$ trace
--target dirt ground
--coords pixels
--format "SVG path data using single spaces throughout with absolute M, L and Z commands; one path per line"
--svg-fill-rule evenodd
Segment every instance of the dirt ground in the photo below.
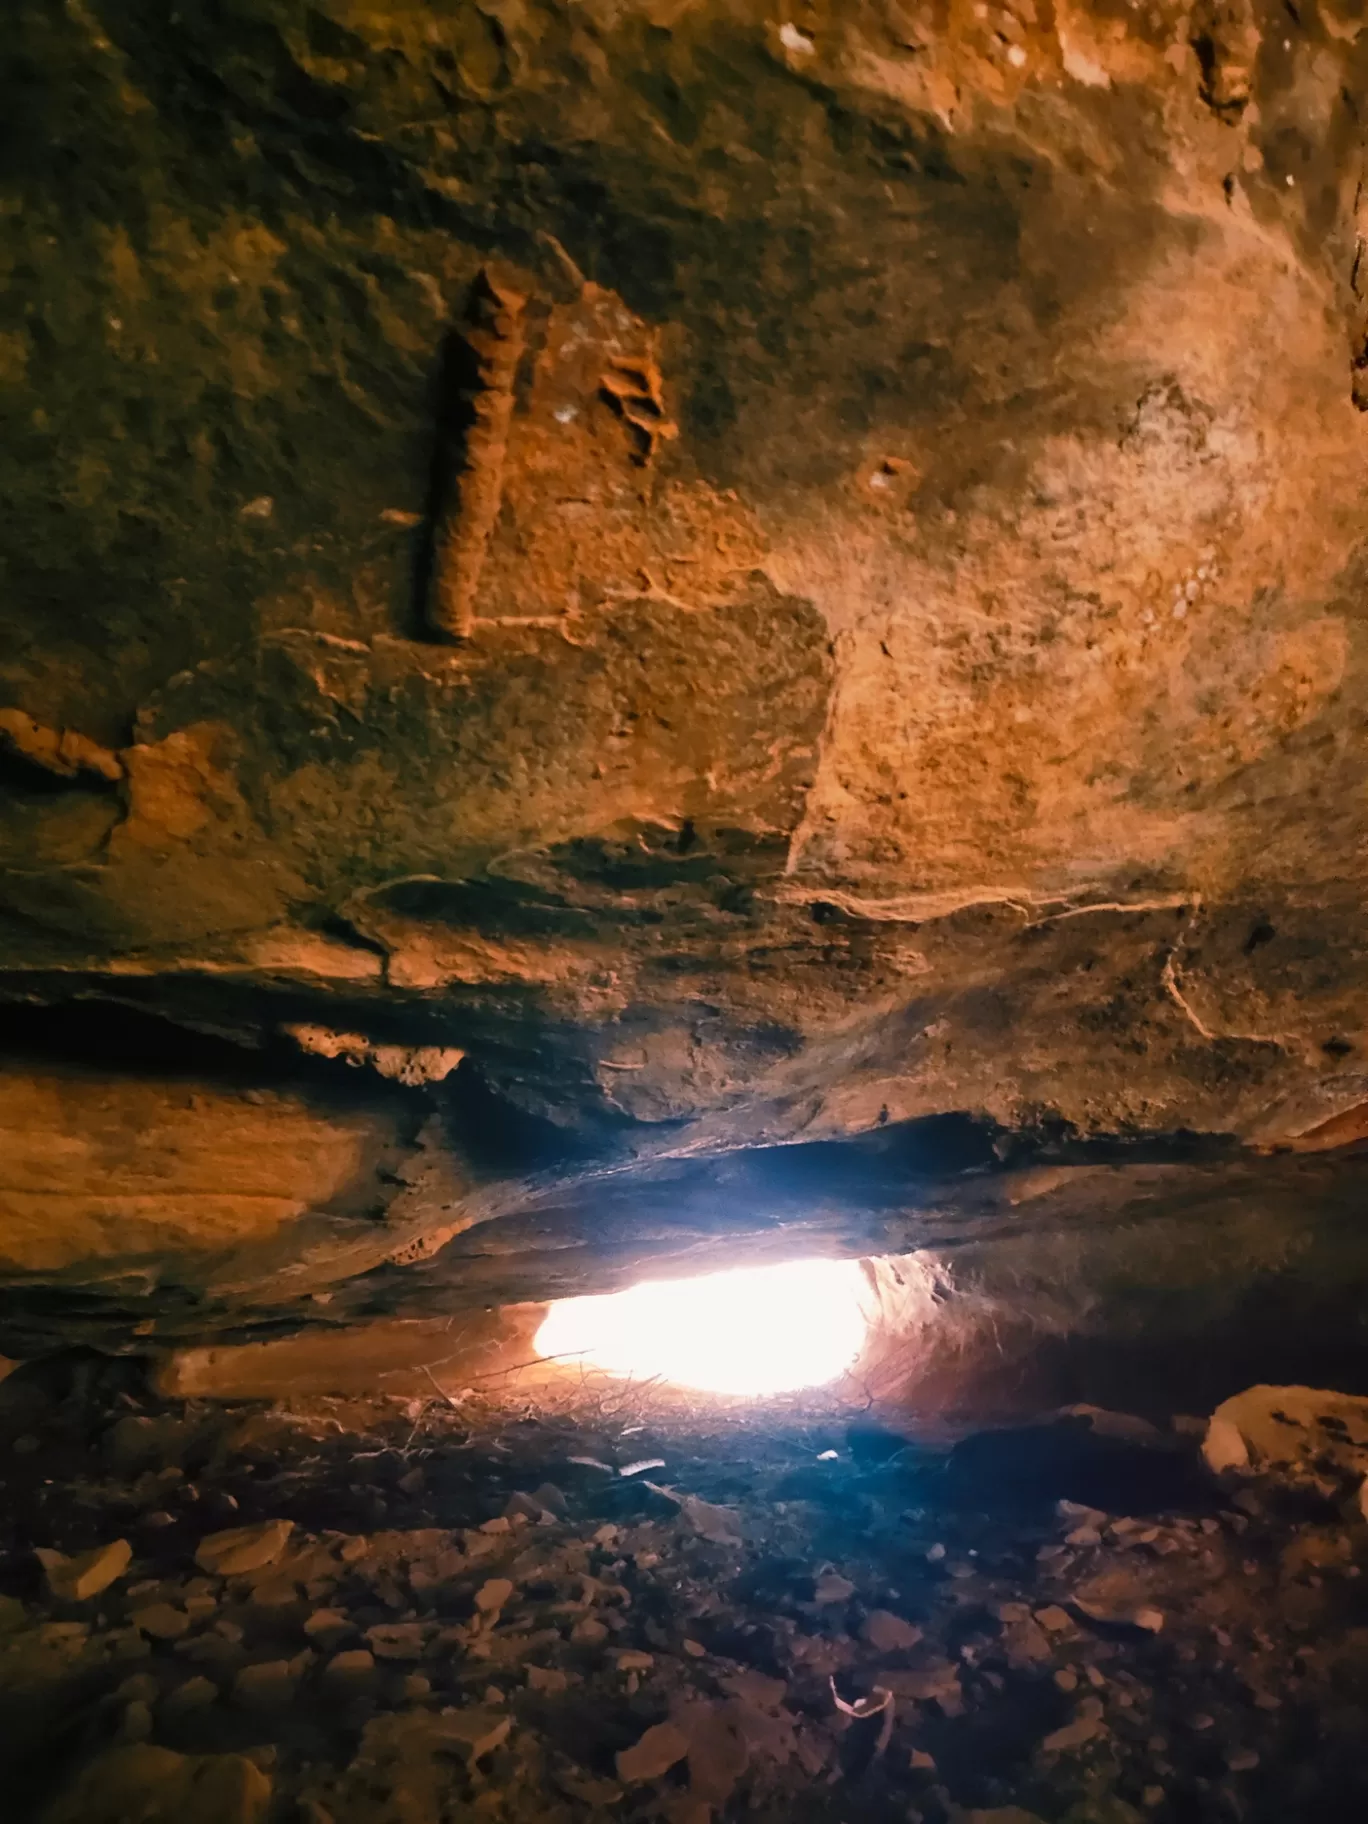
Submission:
M 1125 1820 L 1362 1820 L 1368 1801 L 1368 1531 L 1350 1488 L 1327 1473 L 1292 1486 L 1219 1482 L 1201 1462 L 1199 1426 L 1080 1411 L 1020 1429 L 931 1444 L 795 1403 L 699 1406 L 605 1385 L 539 1404 L 517 1395 L 281 1408 L 170 1405 L 148 1399 L 130 1373 L 88 1369 L 60 1382 L 7 1384 L 0 1410 L 0 1759 L 7 1820 L 69 1824 L 715 1824 L 742 1818 L 798 1824 L 1121 1824 Z

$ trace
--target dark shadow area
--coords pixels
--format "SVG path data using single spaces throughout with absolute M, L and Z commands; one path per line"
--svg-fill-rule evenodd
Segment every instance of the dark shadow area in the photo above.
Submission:
M 1215 1492 L 1192 1440 L 1159 1433 L 1149 1444 L 1096 1433 L 1085 1420 L 1065 1418 L 1051 1423 L 976 1433 L 954 1446 L 946 1468 L 943 1490 L 952 1504 L 1043 1512 L 1062 1499 L 1110 1513 L 1143 1514 L 1213 1507 Z

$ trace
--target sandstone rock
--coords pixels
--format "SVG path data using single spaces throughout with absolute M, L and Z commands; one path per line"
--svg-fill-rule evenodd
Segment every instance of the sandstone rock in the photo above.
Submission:
M 178 1639 L 188 1631 L 191 1624 L 191 1618 L 185 1611 L 169 1603 L 164 1602 L 133 1610 L 129 1618 L 133 1625 L 143 1633 L 153 1638 L 170 1641 Z
M 827 1571 L 816 1579 L 814 1589 L 814 1601 L 820 1605 L 832 1605 L 844 1602 L 854 1595 L 856 1586 L 852 1582 L 833 1571 Z
M 289 1703 L 294 1696 L 299 1676 L 289 1661 L 278 1660 L 256 1663 L 243 1667 L 234 1680 L 232 1694 L 235 1702 L 245 1709 L 273 1709 Z
M 475 1605 L 478 1612 L 485 1616 L 496 1616 L 512 1596 L 514 1587 L 513 1583 L 507 1578 L 493 1578 L 483 1583 L 477 1591 L 475 1597 Z
M 134 1475 L 145 1469 L 177 1464 L 194 1434 L 194 1426 L 171 1414 L 154 1417 L 138 1414 L 124 1414 L 103 1436 L 102 1447 L 112 1468 L 122 1475 Z
M 1066 1610 L 1057 1604 L 1051 1604 L 1035 1611 L 1035 1619 L 1041 1627 L 1051 1633 L 1068 1633 L 1073 1626 L 1071 1618 Z
M 137 1743 L 146 1741 L 153 1732 L 153 1718 L 151 1708 L 147 1700 L 139 1698 L 128 1703 L 123 1712 L 118 1731 L 118 1740 L 125 1743 Z
M 132 1548 L 127 1540 L 121 1539 L 87 1552 L 70 1557 L 50 1549 L 37 1548 L 34 1553 L 44 1568 L 47 1584 L 53 1595 L 67 1601 L 86 1601 L 101 1593 L 124 1574 L 132 1558 Z
M 689 1739 L 677 1726 L 667 1722 L 648 1728 L 633 1746 L 616 1754 L 617 1777 L 627 1786 L 659 1778 L 689 1753 Z
M 1252 1469 L 1267 1476 L 1308 1476 L 1323 1464 L 1357 1483 L 1368 1469 L 1368 1398 L 1299 1386 L 1260 1386 L 1252 1387 L 1223 1403 L 1211 1417 L 1202 1452 L 1213 1471 Z
M 73 729 L 54 729 L 43 726 L 17 708 L 0 707 L 0 746 L 59 778 L 74 779 L 83 771 L 113 784 L 124 777 L 124 766 L 117 755 Z
M 916 1645 L 922 1638 L 922 1630 L 887 1610 L 873 1610 L 867 1616 L 861 1628 L 862 1639 L 881 1652 L 895 1652 L 904 1651 Z
M 309 1639 L 329 1648 L 355 1630 L 355 1625 L 344 1611 L 333 1609 L 319 1609 L 309 1615 L 303 1625 L 304 1632 Z
M 195 1554 L 195 1562 L 203 1571 L 220 1576 L 242 1575 L 274 1565 L 282 1556 L 294 1525 L 292 1521 L 270 1520 L 213 1534 L 201 1540 Z
M 444 1711 L 440 1713 L 440 1727 L 444 1739 L 462 1750 L 471 1762 L 478 1761 L 508 1739 L 512 1726 L 512 1719 L 489 1709 L 471 1708 Z
M 412 1661 L 423 1657 L 426 1639 L 429 1632 L 427 1625 L 421 1622 L 379 1624 L 367 1630 L 366 1638 L 372 1653 L 377 1659 Z
M 1250 1466 L 1249 1447 L 1237 1425 L 1226 1418 L 1214 1417 L 1208 1424 L 1202 1447 L 1203 1456 L 1209 1468 L 1215 1473 L 1220 1474 L 1230 1470 L 1244 1470 Z
M 262 1824 L 271 1803 L 272 1783 L 245 1755 L 188 1756 L 145 1744 L 116 1748 L 90 1764 L 43 1815 L 44 1824 L 185 1824 Z
M 1062 1752 L 1083 1746 L 1104 1732 L 1102 1701 L 1096 1698 L 1085 1698 L 1078 1704 L 1073 1721 L 1048 1735 L 1040 1745 L 1048 1752 Z
M 176 1687 L 164 1698 L 161 1708 L 172 1719 L 193 1713 L 217 1701 L 219 1688 L 210 1680 L 202 1676 L 195 1676 Z
M 322 1676 L 325 1684 L 336 1690 L 349 1691 L 368 1689 L 374 1682 L 376 1673 L 375 1658 L 367 1649 L 349 1649 L 333 1655 L 324 1666 Z
M 700 1715 L 693 1716 L 689 1721 L 687 1763 L 690 1794 L 712 1806 L 724 1806 L 750 1763 L 750 1751 L 739 1719 L 734 1713 L 734 1706 L 707 1706 Z
M 564 1691 L 568 1684 L 567 1674 L 559 1668 L 546 1668 L 530 1665 L 526 1670 L 526 1679 L 529 1689 L 551 1693 Z
M 714 1543 L 724 1545 L 740 1545 L 742 1541 L 739 1517 L 734 1510 L 705 1502 L 695 1496 L 687 1496 L 679 1503 L 681 1519 L 698 1535 Z

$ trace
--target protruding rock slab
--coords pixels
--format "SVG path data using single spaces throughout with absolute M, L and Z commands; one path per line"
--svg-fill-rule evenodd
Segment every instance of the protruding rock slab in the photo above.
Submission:
M 493 1312 L 463 1312 L 457 1328 L 450 1319 L 394 1319 L 309 1331 L 276 1340 L 180 1350 L 163 1358 L 155 1370 L 155 1387 L 171 1398 L 272 1399 L 304 1394 L 349 1395 L 433 1395 L 461 1388 L 470 1377 L 517 1364 L 525 1377 L 534 1354 L 532 1340 L 547 1310 L 544 1304 L 507 1305 Z

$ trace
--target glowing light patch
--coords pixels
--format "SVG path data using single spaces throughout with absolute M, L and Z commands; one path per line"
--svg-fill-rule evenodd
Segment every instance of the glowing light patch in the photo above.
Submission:
M 840 1376 L 858 1356 L 866 1335 L 868 1287 L 858 1261 L 807 1260 L 771 1266 L 738 1269 L 691 1279 L 644 1283 L 621 1293 L 565 1299 L 553 1305 L 534 1342 L 541 1357 L 575 1356 L 586 1365 L 616 1376 L 660 1379 L 706 1392 L 763 1395 L 822 1385 Z

